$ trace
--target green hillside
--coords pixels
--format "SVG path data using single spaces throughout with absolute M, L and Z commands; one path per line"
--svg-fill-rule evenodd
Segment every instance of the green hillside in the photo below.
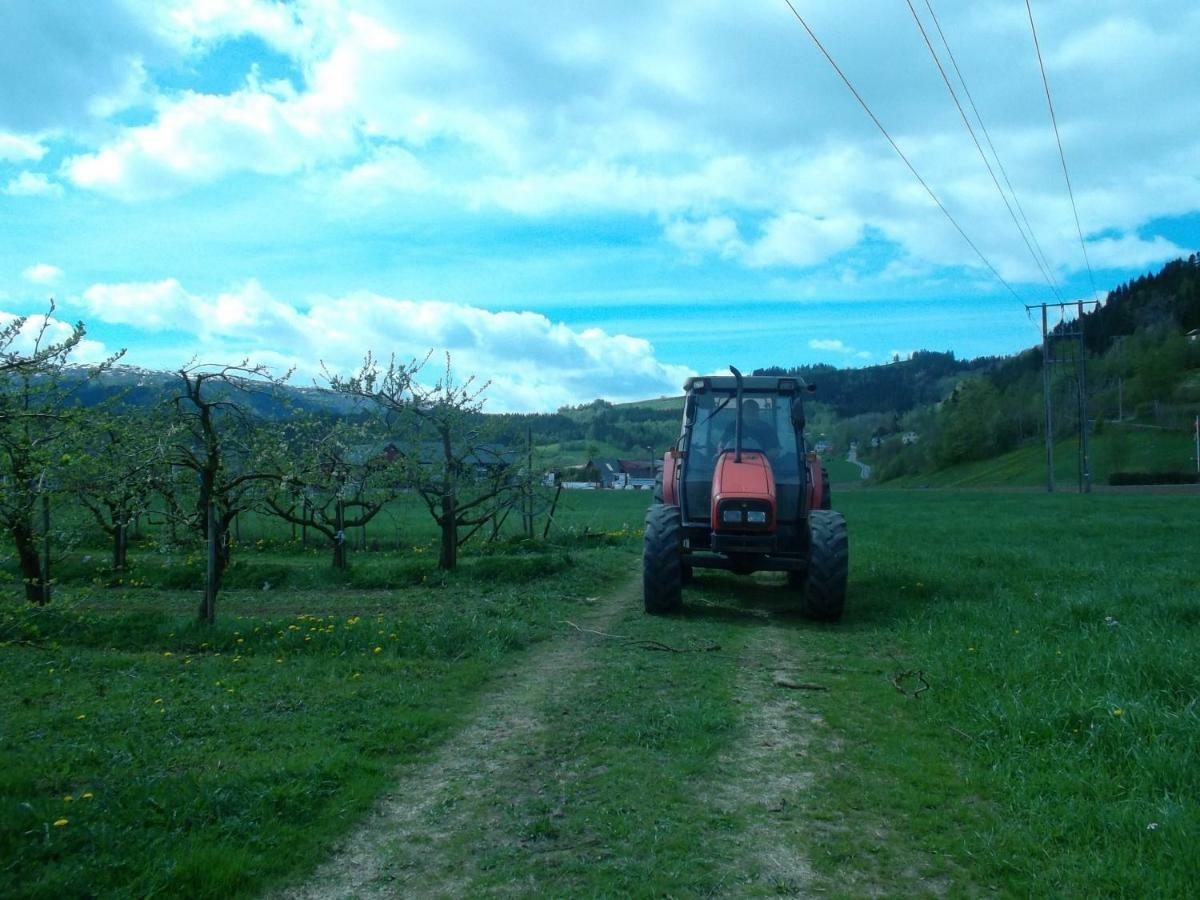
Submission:
M 1092 435 L 1089 446 L 1092 464 L 1093 484 L 1106 484 L 1112 472 L 1138 472 L 1195 471 L 1194 443 L 1191 435 L 1184 432 L 1110 423 L 1104 423 L 1097 434 Z M 1016 449 L 991 458 L 961 463 L 938 471 L 904 476 L 885 482 L 890 487 L 930 486 L 935 487 L 1012 486 L 1042 487 L 1046 484 L 1044 443 L 1031 441 Z M 1077 483 L 1077 443 L 1075 439 L 1060 439 L 1054 447 L 1056 480 L 1059 487 L 1069 489 Z

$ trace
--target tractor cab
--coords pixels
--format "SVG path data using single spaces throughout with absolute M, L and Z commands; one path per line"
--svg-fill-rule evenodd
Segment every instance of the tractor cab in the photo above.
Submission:
M 830 510 L 828 482 L 817 456 L 806 451 L 803 396 L 813 390 L 796 377 L 745 376 L 731 366 L 731 375 L 695 377 L 686 382 L 684 413 L 679 441 L 664 455 L 661 487 L 646 519 L 646 610 L 663 613 L 679 606 L 679 591 L 674 587 L 672 558 L 678 557 L 679 586 L 690 580 L 695 568 L 721 568 L 744 574 L 765 570 L 786 572 L 791 587 L 805 587 L 805 610 L 823 619 L 840 617 L 845 581 L 845 524 L 840 515 Z M 822 598 L 809 582 L 814 553 L 814 525 L 818 542 L 840 544 L 843 563 L 832 590 L 836 596 Z M 822 564 L 825 547 L 815 550 Z M 825 531 L 838 532 L 829 539 Z

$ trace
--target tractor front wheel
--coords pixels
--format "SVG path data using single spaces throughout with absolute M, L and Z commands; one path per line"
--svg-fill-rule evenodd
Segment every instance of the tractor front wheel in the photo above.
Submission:
M 646 613 L 655 614 L 670 613 L 678 610 L 682 603 L 683 566 L 682 561 L 682 527 L 679 507 L 655 504 L 648 509 L 645 520 L 643 567 L 644 604 Z
M 810 618 L 823 621 L 835 621 L 841 618 L 844 609 L 848 571 L 849 546 L 846 523 L 841 513 L 825 510 L 813 510 L 809 516 L 811 538 L 810 555 L 803 607 L 804 614 Z

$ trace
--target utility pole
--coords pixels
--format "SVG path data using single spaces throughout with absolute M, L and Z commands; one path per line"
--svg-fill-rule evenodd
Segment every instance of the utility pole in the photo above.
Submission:
M 1049 333 L 1047 327 L 1047 305 L 1041 304 L 1041 322 L 1043 342 L 1043 384 L 1044 426 L 1047 469 L 1047 493 L 1053 493 L 1055 489 L 1055 481 L 1053 451 L 1053 431 L 1051 393 L 1051 378 L 1050 369 L 1051 359 L 1049 341 Z
M 1089 453 L 1086 366 L 1086 348 L 1083 331 L 1085 307 L 1098 308 L 1099 301 L 1078 300 L 1073 302 L 1045 303 L 1025 306 L 1027 310 L 1040 309 L 1043 341 L 1043 393 L 1047 470 L 1047 492 L 1055 491 L 1055 479 L 1053 449 L 1053 388 L 1052 365 L 1072 366 L 1076 392 L 1078 435 L 1077 467 L 1079 493 L 1089 493 L 1091 488 L 1090 457 Z M 1060 322 L 1051 329 L 1048 325 L 1048 312 L 1049 308 L 1057 308 Z M 1070 322 L 1066 317 L 1068 308 L 1074 308 L 1077 316 Z

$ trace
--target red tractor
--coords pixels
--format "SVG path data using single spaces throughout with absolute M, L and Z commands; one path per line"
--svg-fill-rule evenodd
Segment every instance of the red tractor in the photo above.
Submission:
M 844 516 L 831 510 L 828 477 L 815 453 L 806 452 L 802 395 L 812 390 L 796 377 L 745 376 L 731 366 L 732 376 L 698 376 L 687 380 L 681 437 L 664 456 L 660 482 L 645 521 L 643 573 L 645 610 L 649 613 L 669 613 L 681 608 L 683 586 L 690 581 L 695 568 L 720 568 L 746 575 L 758 571 L 786 571 L 789 587 L 802 592 L 801 611 L 811 618 L 830 621 L 840 619 L 844 608 L 848 566 L 848 538 Z

